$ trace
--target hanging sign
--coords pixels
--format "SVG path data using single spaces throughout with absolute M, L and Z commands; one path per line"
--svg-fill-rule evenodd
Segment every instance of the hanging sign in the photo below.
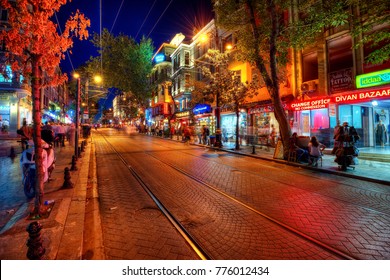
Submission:
M 165 61 L 165 55 L 163 54 L 159 54 L 157 55 L 156 55 L 154 60 L 156 64 L 160 63 L 164 61 Z
M 356 78 L 356 87 L 358 88 L 362 88 L 376 86 L 390 83 L 390 69 L 386 69 L 386 70 L 379 71 L 361 75 L 357 75 Z
M 211 106 L 208 104 L 197 104 L 193 109 L 193 114 L 196 115 L 200 114 L 211 113 L 212 109 L 211 111 Z

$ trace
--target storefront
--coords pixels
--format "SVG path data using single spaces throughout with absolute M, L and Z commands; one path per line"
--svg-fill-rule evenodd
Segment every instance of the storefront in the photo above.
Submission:
M 250 137 L 253 137 L 253 141 L 257 144 L 264 145 L 269 145 L 270 140 L 269 137 L 273 127 L 276 132 L 276 139 L 279 134 L 279 125 L 275 117 L 273 105 L 269 101 L 265 104 L 261 104 L 248 108 L 248 123 L 247 132 Z M 283 103 L 285 108 L 287 108 L 287 104 Z
M 194 122 L 195 133 L 197 136 L 201 135 L 202 127 L 205 126 L 209 128 L 210 134 L 211 135 L 215 133 L 215 127 L 216 123 L 215 118 L 212 114 L 212 109 L 210 105 L 208 104 L 197 104 L 192 110 L 194 116 L 195 124 Z
M 225 142 L 235 142 L 236 138 L 236 122 L 237 120 L 236 113 L 232 112 L 224 112 L 222 113 L 221 114 L 221 121 L 222 141 Z M 247 127 L 247 116 L 246 109 L 245 111 L 244 109 L 240 111 L 239 116 L 239 135 L 241 140 L 241 144 L 247 144 L 247 134 L 248 136 Z
M 191 112 L 188 110 L 184 111 L 183 111 L 175 113 L 175 118 L 176 119 L 172 120 L 171 127 L 173 126 L 175 129 L 176 133 L 180 134 L 181 135 L 185 128 L 186 127 L 192 125 L 193 125 L 191 121 Z
M 390 85 L 377 87 L 365 88 L 324 97 L 292 102 L 290 108 L 294 115 L 294 119 L 292 131 L 305 136 L 315 136 L 328 147 L 333 146 L 333 132 L 338 119 L 342 125 L 345 121 L 351 126 L 355 127 L 361 139 L 356 143 L 360 147 L 375 147 L 379 144 L 377 140 L 378 137 L 377 130 L 380 120 L 387 132 L 390 128 L 389 116 L 390 106 Z M 386 141 L 385 145 L 388 146 L 389 140 L 387 133 L 384 137 L 386 137 Z
M 22 120 L 25 118 L 28 124 L 32 123 L 32 106 L 31 97 L 28 96 L 28 92 L 22 89 L 10 90 L 4 90 L 0 91 L 0 120 L 2 123 L 7 123 L 7 131 L 14 131 L 22 125 Z

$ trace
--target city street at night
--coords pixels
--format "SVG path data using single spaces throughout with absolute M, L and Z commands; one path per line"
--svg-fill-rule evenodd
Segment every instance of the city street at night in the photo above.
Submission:
M 259 277 L 278 280 L 379 279 L 390 272 L 390 32 L 389 1 L 329 0 L 325 1 L 149 0 L 98 0 L 0 0 L 0 242 L 1 278 L 7 280 L 42 275 L 62 279 L 148 279 L 254 279 Z
M 88 212 L 94 199 L 87 199 L 85 225 L 84 244 L 81 259 L 143 259 L 147 260 L 224 259 L 281 259 L 294 260 L 361 259 L 366 260 L 389 259 L 389 199 L 390 195 L 389 186 L 363 180 L 325 173 L 321 171 L 214 149 L 200 145 L 188 145 L 180 141 L 110 128 L 103 128 L 93 132 L 88 147 L 94 156 L 84 157 L 83 168 L 89 164 L 87 191 L 91 188 L 91 182 L 96 182 L 99 205 L 99 225 L 88 220 Z M 11 247 L 20 248 L 20 252 L 10 256 L 6 249 L 0 252 L 1 259 L 24 259 L 27 248 L 24 244 L 26 233 L 17 228 L 28 223 L 22 215 L 17 222 L 11 215 L 21 208 L 27 211 L 32 202 L 25 202 L 20 183 L 17 162 L 7 168 L 13 172 L 14 181 L 1 182 L 2 199 L 7 199 L 7 204 L 2 204 L 2 230 L 0 238 L 1 248 Z M 59 203 L 55 205 L 50 219 L 42 221 L 44 246 L 53 246 L 55 242 L 45 235 L 51 232 L 64 231 L 60 240 L 66 239 L 66 230 L 50 221 L 53 215 L 59 215 L 57 207 L 64 207 L 64 201 L 57 195 L 64 190 L 52 190 L 46 194 L 49 198 L 58 197 Z M 67 253 L 61 256 L 61 249 L 49 248 L 50 258 L 66 258 Z M 11 239 L 20 240 L 23 244 L 10 244 Z M 95 241 L 91 242 L 88 232 L 94 232 Z M 59 148 L 63 154 L 66 148 Z M 10 160 L 4 156 L 1 161 Z M 96 165 L 96 172 L 90 169 Z M 8 215 L 8 223 L 3 219 Z M 259 158 L 263 151 L 258 150 Z M 57 185 L 64 182 L 58 179 Z M 95 172 L 96 178 L 91 177 Z

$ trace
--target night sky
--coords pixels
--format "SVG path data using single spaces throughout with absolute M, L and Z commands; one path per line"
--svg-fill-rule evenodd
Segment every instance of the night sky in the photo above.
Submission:
M 152 39 L 156 50 L 164 42 L 169 42 L 176 33 L 182 33 L 191 38 L 194 29 L 201 28 L 213 18 L 211 0 L 101 0 L 102 4 L 102 27 L 107 29 L 116 35 L 121 33 L 132 37 L 139 41 L 143 35 Z M 90 36 L 95 32 L 99 34 L 100 28 L 100 0 L 74 0 L 61 8 L 57 16 L 61 24 L 68 18 L 70 14 L 78 9 L 86 15 L 91 21 Z M 75 40 L 75 44 L 70 53 L 70 61 L 68 55 L 61 65 L 63 72 L 69 73 L 71 72 L 90 58 L 97 55 L 96 51 L 91 42 Z

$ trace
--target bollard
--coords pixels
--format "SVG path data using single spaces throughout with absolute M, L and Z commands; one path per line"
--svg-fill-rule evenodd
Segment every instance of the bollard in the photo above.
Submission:
M 78 157 L 81 158 L 82 157 L 81 152 L 81 147 L 78 147 Z
M 73 155 L 72 157 L 71 168 L 70 170 L 73 171 L 77 171 L 78 169 L 76 165 L 76 160 L 77 162 L 76 156 Z
M 256 154 L 255 149 L 255 145 L 253 145 L 252 148 L 252 154 Z
M 86 147 L 88 142 L 87 140 L 82 141 L 84 142 L 84 146 Z
M 81 151 L 84 152 L 85 150 L 85 143 L 83 140 L 81 143 Z
M 42 228 L 42 226 L 39 222 L 35 221 L 28 225 L 26 230 L 29 234 L 29 238 L 26 244 L 28 248 L 27 254 L 27 258 L 31 260 L 40 260 L 44 254 L 45 252 L 45 248 L 43 248 L 42 243 L 40 232 Z
M 10 151 L 10 156 L 8 157 L 15 158 L 16 156 L 16 155 L 14 147 L 11 146 Z
M 71 182 L 71 178 L 69 169 L 67 166 L 64 170 L 64 183 L 62 187 L 63 188 L 73 188 L 73 183 Z

